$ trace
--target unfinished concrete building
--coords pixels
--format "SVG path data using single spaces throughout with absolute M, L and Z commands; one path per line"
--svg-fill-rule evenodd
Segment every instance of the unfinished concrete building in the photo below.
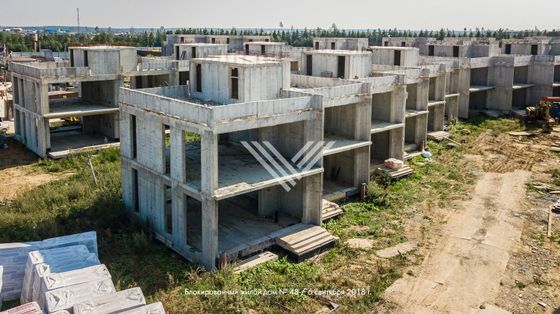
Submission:
M 313 39 L 313 45 L 314 49 L 319 50 L 353 50 L 360 51 L 365 50 L 369 47 L 368 38 L 332 38 L 318 37 Z
M 503 54 L 532 55 L 551 55 L 556 56 L 560 55 L 560 38 L 542 37 L 527 37 L 529 38 L 517 39 L 503 39 L 501 48 Z
M 436 41 L 436 38 L 426 37 L 383 37 L 381 45 L 387 47 L 411 47 L 419 49 L 421 55 L 428 55 L 428 43 Z
M 410 168 L 406 167 L 397 173 L 383 167 L 383 161 L 389 158 L 403 159 L 405 116 L 406 88 L 404 76 L 396 73 L 373 76 L 372 60 L 380 60 L 381 56 L 374 57 L 371 51 L 348 51 L 313 50 L 304 52 L 303 66 L 308 76 L 293 76 L 294 88 L 301 88 L 313 93 L 319 93 L 325 97 L 325 138 L 333 138 L 342 147 L 325 157 L 324 192 L 325 198 L 333 200 L 346 197 L 357 191 L 358 186 L 356 182 L 367 183 L 370 172 L 382 171 L 393 177 L 409 173 Z M 393 53 L 382 55 L 387 57 L 387 61 L 393 62 Z
M 175 53 L 174 48 L 175 44 L 194 43 L 220 44 L 224 44 L 228 45 L 228 52 L 242 52 L 244 48 L 244 44 L 248 42 L 271 42 L 271 36 L 242 35 L 241 36 L 233 35 L 193 35 L 171 34 L 166 36 L 166 40 L 163 45 L 163 55 L 167 56 L 171 56 Z
M 373 68 L 373 73 L 390 74 L 399 74 L 404 76 L 407 93 L 405 117 L 405 158 L 413 157 L 420 152 L 429 132 L 443 136 L 445 117 L 447 68 L 445 64 L 425 65 L 420 66 L 419 49 L 407 47 L 369 47 L 372 52 Z
M 276 58 L 282 59 L 283 58 L 289 57 L 292 49 L 292 47 L 283 42 L 249 42 L 245 44 L 245 48 L 244 53 L 247 55 L 260 56 Z
M 200 263 L 209 269 L 215 269 L 219 256 L 222 261 L 240 259 L 277 244 L 300 259 L 332 244 L 337 240 L 321 227 L 322 158 L 310 162 L 307 169 L 291 163 L 291 171 L 278 173 L 276 177 L 266 170 L 244 145 L 252 141 L 267 142 L 289 161 L 307 142 L 319 142 L 323 140 L 323 101 L 321 96 L 289 91 L 290 75 L 289 62 L 250 56 L 231 55 L 208 58 L 198 58 L 191 61 L 191 89 L 181 86 L 139 90 L 123 89 L 121 105 L 121 151 L 123 162 L 123 197 L 125 205 L 140 219 L 152 228 L 159 239 L 191 261 Z M 284 189 L 283 185 L 299 179 L 290 189 Z
M 178 60 L 190 60 L 196 58 L 203 58 L 214 55 L 222 55 L 227 54 L 228 50 L 227 44 L 218 44 L 196 43 L 182 43 L 180 44 L 175 44 L 174 47 L 173 59 Z
M 14 113 L 15 137 L 40 157 L 60 158 L 85 150 L 94 150 L 118 145 L 119 133 L 118 105 L 119 89 L 124 84 L 125 76 L 134 87 L 142 86 L 149 87 L 150 83 L 155 84 L 178 84 L 179 67 L 166 62 L 138 62 L 135 47 L 108 47 L 70 48 L 70 64 L 49 62 L 41 63 L 10 63 L 14 95 Z

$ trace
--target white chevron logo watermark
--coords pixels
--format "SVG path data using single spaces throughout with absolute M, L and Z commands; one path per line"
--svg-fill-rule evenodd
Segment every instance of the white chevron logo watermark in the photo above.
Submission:
M 302 173 L 312 169 L 323 156 L 323 152 L 333 147 L 336 141 L 327 142 L 321 141 L 315 142 L 311 141 L 306 143 L 290 160 L 286 159 L 270 142 L 266 141 L 261 142 L 253 141 L 249 142 L 242 140 L 242 144 L 257 160 L 277 181 L 288 193 L 293 188 L 302 177 Z

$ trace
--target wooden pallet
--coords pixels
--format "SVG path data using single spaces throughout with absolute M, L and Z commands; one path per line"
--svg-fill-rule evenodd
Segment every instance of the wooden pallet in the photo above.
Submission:
M 263 252 L 243 260 L 238 263 L 234 269 L 234 272 L 238 273 L 244 271 L 261 264 L 270 261 L 277 260 L 278 256 L 275 254 L 269 251 L 264 251 L 266 252 Z
M 427 138 L 434 141 L 439 142 L 446 140 L 450 138 L 450 134 L 448 132 L 442 131 L 434 131 L 436 132 L 431 132 L 427 134 Z
M 333 218 L 343 214 L 343 212 L 338 204 L 331 202 L 323 198 L 322 203 L 322 221 L 325 221 Z
M 306 225 L 306 227 L 299 231 L 277 238 L 276 239 L 276 244 L 294 255 L 297 259 L 299 261 L 320 251 L 326 248 L 332 247 L 338 240 L 338 238 L 329 233 L 327 230 L 319 226 L 310 225 Z
M 413 174 L 413 170 L 410 166 L 406 165 L 403 165 L 403 167 L 399 169 L 391 169 L 386 167 L 382 165 L 377 168 L 377 172 L 387 176 L 392 179 L 399 179 L 410 175 Z

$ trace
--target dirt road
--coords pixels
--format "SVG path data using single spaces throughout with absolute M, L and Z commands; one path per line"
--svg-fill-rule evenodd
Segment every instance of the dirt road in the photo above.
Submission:
M 481 305 L 492 304 L 498 292 L 501 278 L 506 268 L 513 247 L 520 238 L 522 230 L 522 222 L 517 214 L 524 208 L 525 184 L 531 174 L 523 170 L 501 174 L 484 172 L 480 177 L 470 199 L 461 203 L 458 210 L 450 215 L 439 242 L 425 259 L 421 267 L 421 272 L 415 276 L 406 275 L 389 288 L 385 293 L 385 298 L 398 306 L 399 312 L 412 313 L 428 313 L 439 312 L 468 313 L 480 311 Z

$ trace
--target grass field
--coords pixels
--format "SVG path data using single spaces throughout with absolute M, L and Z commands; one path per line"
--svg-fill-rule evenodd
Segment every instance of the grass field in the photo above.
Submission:
M 118 150 L 110 149 L 91 157 L 98 182 L 97 186 L 87 162 L 89 156 L 84 155 L 58 161 L 43 160 L 35 164 L 32 171 L 56 173 L 73 172 L 71 176 L 32 189 L 21 194 L 13 201 L 0 206 L 0 242 L 25 241 L 96 229 L 98 233 L 101 260 L 108 266 L 118 289 L 140 286 L 150 302 L 162 300 L 168 313 L 203 312 L 221 313 L 244 312 L 257 309 L 263 313 L 313 312 L 330 306 L 329 301 L 339 303 L 341 312 L 362 312 L 375 306 L 384 290 L 401 276 L 405 267 L 420 260 L 415 252 L 390 259 L 379 259 L 374 251 L 407 241 L 407 223 L 423 209 L 446 206 L 472 184 L 472 177 L 464 169 L 464 153 L 473 153 L 472 144 L 477 135 L 488 130 L 496 134 L 521 127 L 515 120 L 499 119 L 494 120 L 476 120 L 458 125 L 451 130 L 455 140 L 463 144 L 450 149 L 444 144 L 428 143 L 434 157 L 431 162 L 419 158 L 409 161 L 415 172 L 412 176 L 397 182 L 389 182 L 379 178 L 372 180 L 366 201 L 344 204 L 344 216 L 326 223 L 325 227 L 341 239 L 338 246 L 318 257 L 296 265 L 283 256 L 277 261 L 265 264 L 240 274 L 234 274 L 229 268 L 210 274 L 189 263 L 152 239 L 148 231 L 130 221 L 121 205 L 120 159 Z M 348 238 L 365 238 L 373 241 L 372 249 L 353 249 L 344 243 Z M 255 295 L 198 295 L 192 291 L 252 291 Z M 348 294 L 338 296 L 319 296 L 308 293 L 306 289 L 328 290 L 337 289 Z M 258 291 L 276 291 L 277 295 L 259 295 Z M 429 217 L 424 217 L 427 223 L 424 227 L 429 227 Z

